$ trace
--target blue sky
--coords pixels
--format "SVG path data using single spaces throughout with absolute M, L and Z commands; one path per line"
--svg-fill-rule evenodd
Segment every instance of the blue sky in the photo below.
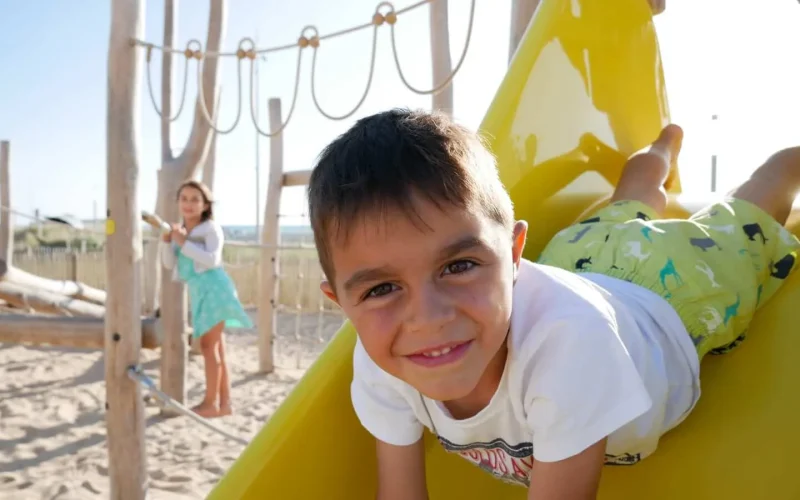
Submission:
M 687 192 L 708 191 L 711 150 L 719 152 L 719 189 L 727 189 L 738 182 L 775 149 L 796 143 L 800 132 L 800 66 L 797 62 L 800 48 L 800 5 L 790 0 L 762 0 L 757 9 L 747 0 L 705 0 L 698 2 L 672 0 L 656 22 L 662 49 L 673 121 L 683 125 L 687 133 L 681 165 Z M 12 206 L 27 214 L 38 208 L 46 215 L 70 213 L 89 219 L 96 200 L 101 216 L 105 206 L 105 156 L 106 70 L 110 6 L 108 1 L 6 0 L 0 5 L 0 138 L 12 140 Z M 393 106 L 430 107 L 430 97 L 413 94 L 400 82 L 392 57 L 388 29 L 381 29 L 374 82 L 366 102 L 350 120 L 332 121 L 323 117 L 313 105 L 310 90 L 310 51 L 304 58 L 297 109 L 285 133 L 285 169 L 308 169 L 321 148 L 360 117 Z M 376 0 L 237 0 L 228 2 L 228 22 L 223 47 L 232 51 L 241 37 L 259 35 L 259 46 L 281 45 L 296 40 L 303 26 L 315 24 L 323 34 L 370 20 Z M 506 69 L 510 0 L 477 0 L 476 23 L 467 60 L 455 80 L 455 118 L 477 127 Z M 253 224 L 256 216 L 255 134 L 246 106 L 237 130 L 219 138 L 215 196 L 219 202 L 217 213 L 222 224 Z M 319 52 L 317 94 L 323 110 L 334 115 L 348 112 L 360 97 L 367 79 L 371 30 L 324 42 Z M 431 85 L 427 6 L 403 16 L 396 27 L 402 65 L 408 79 L 419 88 Z M 140 103 L 140 207 L 151 210 L 154 205 L 160 144 L 158 116 L 150 103 L 143 74 Z M 296 52 L 292 50 L 270 56 L 261 68 L 261 99 L 278 96 L 288 112 L 293 90 Z M 176 45 L 183 47 L 189 38 L 205 39 L 209 2 L 196 0 L 179 3 Z M 236 60 L 227 57 L 220 68 L 224 93 L 219 127 L 227 128 L 235 116 Z M 451 52 L 454 63 L 460 56 L 468 24 L 469 0 L 450 1 Z M 186 143 L 196 89 L 196 68 L 191 64 L 186 109 L 173 128 L 173 147 L 179 150 Z M 145 39 L 160 43 L 163 29 L 163 1 L 146 1 Z M 285 189 L 281 212 L 291 216 L 304 212 L 303 188 Z M 174 65 L 173 106 L 177 106 L 184 68 L 179 57 Z M 267 139 L 262 139 L 260 193 L 264 193 L 269 152 Z M 151 70 L 159 103 L 160 58 L 155 56 Z M 713 113 L 721 116 L 715 131 L 710 125 Z M 266 111 L 261 112 L 263 128 L 267 128 Z M 397 0 L 397 9 L 412 2 Z M 248 91 L 246 67 L 243 92 Z

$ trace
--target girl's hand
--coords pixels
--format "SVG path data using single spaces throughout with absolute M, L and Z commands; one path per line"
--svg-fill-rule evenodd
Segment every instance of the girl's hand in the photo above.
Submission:
M 170 243 L 172 239 L 172 237 L 171 239 L 172 233 L 170 232 L 165 232 L 167 233 L 162 233 L 162 241 L 164 241 L 166 243 Z
M 174 223 L 171 235 L 171 240 L 180 246 L 182 246 L 185 242 L 187 237 L 187 233 L 185 229 L 181 226 Z

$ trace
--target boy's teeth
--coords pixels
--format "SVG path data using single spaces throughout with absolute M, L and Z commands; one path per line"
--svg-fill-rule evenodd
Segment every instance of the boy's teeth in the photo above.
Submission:
M 449 347 L 447 347 L 441 350 L 435 350 L 423 353 L 424 356 L 429 357 L 438 357 L 448 353 L 453 349 Z

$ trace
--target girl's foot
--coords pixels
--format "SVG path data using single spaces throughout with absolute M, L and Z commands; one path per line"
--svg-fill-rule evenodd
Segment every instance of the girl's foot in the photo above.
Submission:
M 233 413 L 231 404 L 229 403 L 224 403 L 219 405 L 219 416 L 227 416 L 232 414 Z
M 196 414 L 204 418 L 212 418 L 220 416 L 220 409 L 215 404 L 204 402 L 202 402 L 191 409 Z

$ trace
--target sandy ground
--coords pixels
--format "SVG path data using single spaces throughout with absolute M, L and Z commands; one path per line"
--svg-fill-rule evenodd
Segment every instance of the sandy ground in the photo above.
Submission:
M 51 499 L 78 500 L 108 497 L 108 464 L 104 415 L 105 389 L 102 351 L 0 344 L 0 499 L 29 500 Z M 256 376 L 258 357 L 255 332 L 243 330 L 228 332 L 227 341 L 235 415 L 213 420 L 232 433 L 248 439 L 256 434 L 273 413 L 341 324 L 341 317 L 330 313 L 321 320 L 316 313 L 301 317 L 296 335 L 297 315 L 283 314 L 279 316 L 276 340 L 276 373 Z M 157 500 L 197 499 L 205 496 L 244 449 L 185 417 L 162 419 L 154 403 L 146 407 L 147 466 L 150 478 L 150 498 Z M 204 390 L 202 357 L 190 356 L 188 366 L 188 404 L 199 402 Z M 143 351 L 142 364 L 150 378 L 158 379 L 158 351 Z

